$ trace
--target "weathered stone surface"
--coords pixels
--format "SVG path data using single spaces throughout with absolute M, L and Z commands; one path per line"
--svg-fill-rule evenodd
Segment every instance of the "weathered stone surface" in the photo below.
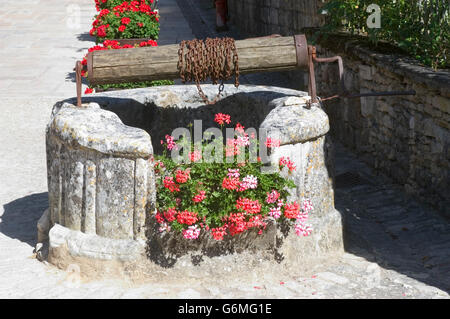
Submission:
M 49 259 L 52 263 L 52 251 L 61 248 L 67 249 L 68 253 L 72 256 L 77 257 L 85 257 L 94 259 L 126 261 L 135 260 L 142 257 L 144 252 L 144 246 L 141 241 L 118 239 L 111 239 L 96 235 L 90 234 L 85 234 L 79 231 L 74 231 L 60 225 L 55 225 L 50 229 L 49 236 L 50 240 L 49 242 L 50 252 Z
M 268 137 L 278 138 L 281 142 L 281 145 L 303 142 L 323 136 L 329 131 L 329 124 L 327 115 L 319 108 L 315 105 L 308 110 L 305 109 L 306 103 L 283 107 L 279 107 L 278 101 L 274 104 L 277 105 L 267 116 L 261 125 L 261 129 L 266 129 Z
M 56 103 L 52 113 L 52 118 L 47 128 L 47 158 L 51 225 L 57 224 L 88 234 L 95 234 L 114 239 L 133 239 L 135 234 L 142 233 L 143 211 L 149 195 L 147 191 L 147 177 L 153 169 L 145 165 L 153 150 L 150 137 L 144 130 L 125 126 L 115 114 L 100 109 L 98 104 L 90 103 L 79 109 L 69 103 Z M 135 204 L 135 190 L 139 198 L 139 202 Z
M 282 259 L 286 265 L 294 266 L 300 258 L 304 264 L 331 254 L 340 254 L 343 250 L 342 223 L 339 214 L 335 211 L 332 182 L 331 152 L 325 136 L 329 130 L 328 116 L 316 104 L 308 105 L 309 98 L 305 92 L 266 86 L 241 86 L 237 89 L 230 85 L 225 85 L 222 98 L 214 105 L 205 105 L 194 86 L 172 86 L 94 94 L 84 100 L 91 102 L 86 108 L 75 108 L 69 104 L 56 104 L 48 131 L 48 154 L 55 154 L 54 158 L 49 158 L 49 167 L 56 166 L 49 170 L 49 174 L 59 174 L 62 185 L 61 197 L 57 189 L 52 197 L 54 209 L 64 218 L 55 219 L 55 225 L 50 233 L 50 253 L 54 261 L 63 254 L 96 258 L 112 258 L 111 253 L 95 248 L 86 248 L 97 245 L 91 242 L 100 237 L 104 246 L 109 247 L 118 240 L 137 241 L 147 240 L 149 260 L 164 267 L 173 267 L 183 259 L 182 265 L 195 265 L 199 256 L 210 258 L 228 253 L 261 252 L 266 261 L 278 262 Z M 152 164 L 144 151 L 128 151 L 139 146 L 145 140 L 141 129 L 147 130 L 154 141 L 158 141 L 178 127 L 186 127 L 195 120 L 202 120 L 200 130 L 213 126 L 214 113 L 230 113 L 234 123 L 239 122 L 247 128 L 264 129 L 269 136 L 281 140 L 282 146 L 271 155 L 273 162 L 277 164 L 280 156 L 289 156 L 297 167 L 296 173 L 290 176 L 298 186 L 292 193 L 292 200 L 311 199 L 315 208 L 312 219 L 316 235 L 306 238 L 298 238 L 290 227 L 272 222 L 261 237 L 254 231 L 220 242 L 215 241 L 208 233 L 195 241 L 187 241 L 178 233 L 160 233 L 153 217 L 156 197 L 155 180 Z M 98 126 L 78 124 L 89 113 L 98 120 Z M 211 97 L 216 94 L 217 86 L 203 85 L 204 92 Z M 93 144 L 85 143 L 92 139 L 90 134 L 103 137 Z M 70 135 L 66 134 L 67 126 L 61 123 L 70 123 Z M 126 132 L 136 132 L 119 139 Z M 58 200 L 63 201 L 58 212 Z M 78 244 L 77 241 L 84 241 L 90 244 Z M 122 122 L 140 129 L 125 126 Z M 49 176 L 50 181 L 59 179 Z M 147 149 L 153 151 L 152 144 Z M 110 143 L 116 139 L 119 143 Z
M 73 105 L 64 102 L 61 106 L 56 105 L 54 111 L 56 112 L 48 126 L 48 130 L 52 136 L 59 138 L 62 142 L 75 147 L 82 147 L 95 150 L 103 154 L 116 155 L 122 155 L 146 157 L 152 154 L 152 147 L 149 135 L 144 131 L 124 125 L 116 114 L 96 108 L 89 107 L 78 109 Z
M 99 160 L 99 173 L 97 177 L 97 186 L 96 201 L 97 205 L 96 212 L 96 234 L 109 238 L 119 239 L 134 238 L 133 227 L 134 210 L 135 162 L 136 161 L 124 158 L 110 158 L 106 157 Z

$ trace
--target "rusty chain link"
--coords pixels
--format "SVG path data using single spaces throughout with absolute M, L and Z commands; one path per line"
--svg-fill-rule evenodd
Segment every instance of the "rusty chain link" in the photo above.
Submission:
M 224 89 L 224 81 L 229 80 L 234 72 L 235 78 L 235 87 L 239 87 L 239 60 L 234 38 L 225 37 L 227 38 L 207 38 L 205 41 L 197 39 L 181 42 L 178 53 L 179 59 L 177 66 L 180 73 L 180 77 L 183 83 L 195 81 L 199 94 L 206 104 L 215 104 L 220 97 Z M 206 81 L 209 77 L 213 84 L 217 84 L 221 81 L 218 94 L 214 99 L 210 101 L 201 88 L 200 83 Z

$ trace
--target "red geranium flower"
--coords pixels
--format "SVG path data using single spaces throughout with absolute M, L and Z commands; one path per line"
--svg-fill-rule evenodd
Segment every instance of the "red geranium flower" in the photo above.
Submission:
M 225 114 L 221 113 L 217 113 L 216 115 L 215 113 L 215 117 L 214 121 L 220 125 L 223 125 L 225 123 L 229 124 L 231 123 L 231 119 L 230 115 Z
M 121 23 L 124 25 L 128 25 L 130 23 L 131 19 L 127 17 L 125 17 L 121 19 Z
M 179 224 L 185 224 L 189 226 L 197 222 L 198 220 L 197 213 L 193 212 L 190 212 L 186 210 L 184 211 L 179 213 L 176 218 Z
M 222 187 L 225 189 L 231 190 L 235 190 L 240 184 L 239 178 L 224 178 L 223 180 Z
M 107 33 L 106 35 L 106 26 L 104 25 L 102 25 L 98 27 L 97 30 L 97 35 L 100 37 L 106 37 Z
M 295 219 L 298 217 L 300 210 L 300 205 L 296 202 L 291 203 L 293 204 L 286 204 L 284 213 L 285 217 L 291 219 Z
M 165 213 L 164 211 L 164 216 L 168 222 L 171 222 L 175 220 L 176 218 L 177 213 L 179 213 L 174 209 L 176 208 L 172 208 L 168 209 Z
M 190 178 L 190 171 L 188 170 L 185 171 L 181 170 L 177 170 L 176 173 L 176 181 L 181 184 L 184 183 L 186 183 Z
M 118 29 L 119 32 L 124 32 L 126 30 L 126 26 L 125 25 L 121 25 Z

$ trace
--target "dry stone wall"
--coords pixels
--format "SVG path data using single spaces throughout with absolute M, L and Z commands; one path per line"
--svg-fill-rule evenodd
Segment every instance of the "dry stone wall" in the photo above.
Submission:
M 450 202 L 450 94 L 450 70 L 433 71 L 429 68 L 418 65 L 416 61 L 397 55 L 375 53 L 356 42 L 344 37 L 318 41 L 318 56 L 330 56 L 341 55 L 344 60 L 346 88 L 353 93 L 361 93 L 374 91 L 415 90 L 417 94 L 413 96 L 381 97 L 346 99 L 325 102 L 324 107 L 330 119 L 331 135 L 354 150 L 368 163 L 382 173 L 391 177 L 397 182 L 403 185 L 408 192 L 432 204 L 448 214 L 448 206 Z M 252 36 L 262 36 L 278 33 L 285 35 L 301 34 L 306 32 L 304 28 L 320 26 L 324 19 L 318 12 L 322 1 L 316 0 L 303 1 L 287 0 L 228 0 L 230 19 L 242 32 Z M 323 97 L 336 94 L 339 89 L 337 83 L 337 66 L 322 64 L 315 67 L 318 94 Z M 298 84 L 297 89 L 306 90 L 307 83 L 307 74 L 297 71 L 287 73 L 290 78 Z

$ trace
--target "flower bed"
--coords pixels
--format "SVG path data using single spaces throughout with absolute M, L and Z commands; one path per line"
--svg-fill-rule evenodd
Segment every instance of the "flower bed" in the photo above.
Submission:
M 160 226 L 158 231 L 163 232 L 172 231 L 181 232 L 185 239 L 196 240 L 202 231 L 208 233 L 216 240 L 223 240 L 225 236 L 234 236 L 252 229 L 257 229 L 259 235 L 263 234 L 270 218 L 275 220 L 284 219 L 290 222 L 298 236 L 308 236 L 313 229 L 306 222 L 313 205 L 306 199 L 300 204 L 295 201 L 288 203 L 289 189 L 295 188 L 295 183 L 281 176 L 279 172 L 264 173 L 263 164 L 259 157 L 252 163 L 251 146 L 258 148 L 258 142 L 255 135 L 250 135 L 244 131 L 245 127 L 238 122 L 235 127 L 236 137 L 227 139 L 225 145 L 221 138 L 213 140 L 222 154 L 213 154 L 215 161 L 203 160 L 201 150 L 196 149 L 189 141 L 182 138 L 176 143 L 171 135 L 167 135 L 161 142 L 169 152 L 181 148 L 185 149 L 186 161 L 168 158 L 166 150 L 163 156 L 158 156 L 155 166 L 157 177 L 157 204 L 158 210 L 155 217 Z M 228 114 L 217 113 L 214 120 L 222 130 L 232 121 Z M 287 170 L 290 175 L 296 168 L 288 156 L 279 159 L 279 168 Z M 264 145 L 270 150 L 280 146 L 280 141 L 268 137 Z M 208 141 L 203 140 L 203 150 L 208 146 Z
M 97 45 L 89 49 L 88 53 L 97 50 L 121 49 L 150 46 L 157 46 L 156 39 L 158 39 L 159 29 L 159 16 L 157 12 L 152 9 L 153 0 L 145 0 L 126 2 L 119 0 L 95 0 L 96 8 L 99 13 L 95 17 L 90 34 L 96 37 Z M 100 92 L 106 91 L 148 87 L 174 84 L 173 80 L 160 80 L 156 81 L 130 82 L 126 83 L 97 85 L 86 88 L 84 94 L 91 94 L 95 91 Z M 82 61 L 82 77 L 87 77 L 87 61 L 85 56 Z
M 152 11 L 151 7 L 146 0 L 139 1 L 124 2 L 110 9 L 106 8 L 100 10 L 98 15 L 96 15 L 90 31 L 90 35 L 95 36 L 98 44 L 106 39 L 121 39 L 144 38 L 149 38 L 154 40 L 158 39 L 159 31 L 159 17 L 157 12 Z
M 122 4 L 123 4 L 124 1 L 122 0 L 95 0 L 96 7 L 97 11 L 101 11 L 103 9 L 112 9 Z M 140 1 L 152 7 L 154 4 L 154 0 L 148 0 L 144 1 Z

